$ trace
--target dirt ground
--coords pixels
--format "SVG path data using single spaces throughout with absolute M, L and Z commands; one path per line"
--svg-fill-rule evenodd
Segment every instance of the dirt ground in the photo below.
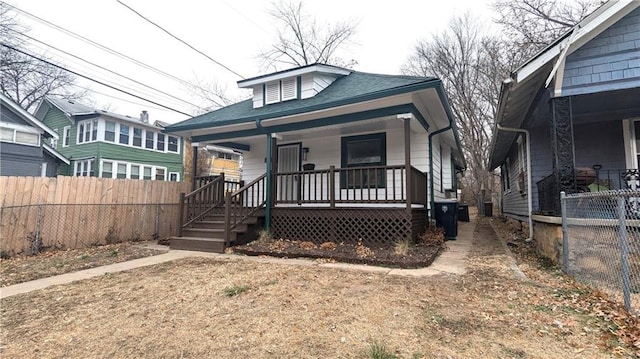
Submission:
M 67 250 L 44 252 L 35 256 L 21 256 L 0 260 L 0 287 L 6 286 L 42 278 L 105 265 L 160 254 L 165 252 L 144 248 L 138 244 L 128 243 L 119 243 L 110 245 L 98 246 L 85 249 Z
M 609 334 L 623 324 L 591 291 L 534 262 L 522 262 L 529 280 L 518 279 L 510 266 L 503 247 L 487 222 L 478 224 L 466 275 L 413 278 L 309 266 L 261 263 L 240 258 L 232 261 L 192 258 L 115 274 L 7 298 L 0 304 L 2 338 L 0 355 L 4 358 L 94 358 L 114 357 L 177 358 L 375 358 L 374 349 L 399 358 L 598 358 L 638 357 L 632 345 L 623 343 L 624 337 Z

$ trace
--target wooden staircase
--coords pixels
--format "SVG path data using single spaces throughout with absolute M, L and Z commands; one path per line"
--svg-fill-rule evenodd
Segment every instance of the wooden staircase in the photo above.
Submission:
M 180 195 L 180 221 L 179 226 L 180 232 L 178 236 L 170 238 L 170 249 L 224 253 L 226 247 L 232 244 L 242 244 L 254 239 L 257 228 L 262 225 L 264 218 L 260 210 L 265 206 L 265 184 L 264 175 L 242 187 L 236 182 L 225 182 L 223 173 L 221 176 L 210 177 L 208 181 L 200 181 L 200 187 L 191 193 Z

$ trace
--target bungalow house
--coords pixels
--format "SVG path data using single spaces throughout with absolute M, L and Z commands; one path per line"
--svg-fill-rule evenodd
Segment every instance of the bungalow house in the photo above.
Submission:
M 37 119 L 4 94 L 0 93 L 0 176 L 32 176 L 55 177 L 59 165 L 69 165 L 69 160 L 48 144 L 59 139 L 58 133 Z
M 60 135 L 60 139 L 51 145 L 70 159 L 71 163 L 58 169 L 58 175 L 75 176 L 88 176 L 110 178 L 174 181 L 181 181 L 183 176 L 183 145 L 180 137 L 164 134 L 162 122 L 150 123 L 147 111 L 142 111 L 140 118 L 131 117 L 92 108 L 76 102 L 50 97 L 46 97 L 37 108 L 35 116 Z
M 531 220 L 533 226 L 559 222 L 554 216 L 560 216 L 560 191 L 569 193 L 615 189 L 635 188 L 639 186 L 640 136 L 640 2 L 630 0 L 608 1 L 546 48 L 514 71 L 509 79 L 503 82 L 491 151 L 490 170 L 500 168 L 502 179 L 502 211 L 504 215 L 520 221 Z
M 212 182 L 185 196 L 181 220 L 182 236 L 171 241 L 172 247 L 219 251 L 247 228 L 244 222 L 255 223 L 256 219 L 277 238 L 313 241 L 317 243 L 335 240 L 350 242 L 362 241 L 379 244 L 419 235 L 428 224 L 428 212 L 434 201 L 456 196 L 456 172 L 463 170 L 465 165 L 455 124 L 440 80 L 433 78 L 371 74 L 323 64 L 314 64 L 238 81 L 239 87 L 253 90 L 252 98 L 167 127 L 166 132 L 191 139 L 197 145 L 225 146 L 241 152 L 243 156 L 242 188 L 229 191 Z

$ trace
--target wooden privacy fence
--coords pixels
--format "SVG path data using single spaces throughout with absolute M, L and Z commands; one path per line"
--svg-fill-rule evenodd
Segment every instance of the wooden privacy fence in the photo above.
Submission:
M 180 192 L 188 191 L 191 186 L 187 183 L 110 179 L 91 177 L 65 177 L 51 178 L 29 177 L 0 177 L 0 198 L 2 205 L 0 209 L 0 249 L 3 255 L 32 254 L 49 247 L 62 248 L 82 248 L 94 245 L 125 241 L 148 240 L 176 235 L 179 209 L 178 201 Z

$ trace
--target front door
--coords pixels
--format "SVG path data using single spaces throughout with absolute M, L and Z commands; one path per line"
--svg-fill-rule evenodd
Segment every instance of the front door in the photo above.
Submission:
M 282 145 L 278 146 L 277 163 L 277 170 L 278 174 L 277 181 L 277 195 L 278 201 L 287 202 L 297 202 L 299 198 L 300 188 L 299 176 L 296 174 L 292 174 L 292 172 L 300 172 L 300 165 L 301 143 L 296 144 Z

